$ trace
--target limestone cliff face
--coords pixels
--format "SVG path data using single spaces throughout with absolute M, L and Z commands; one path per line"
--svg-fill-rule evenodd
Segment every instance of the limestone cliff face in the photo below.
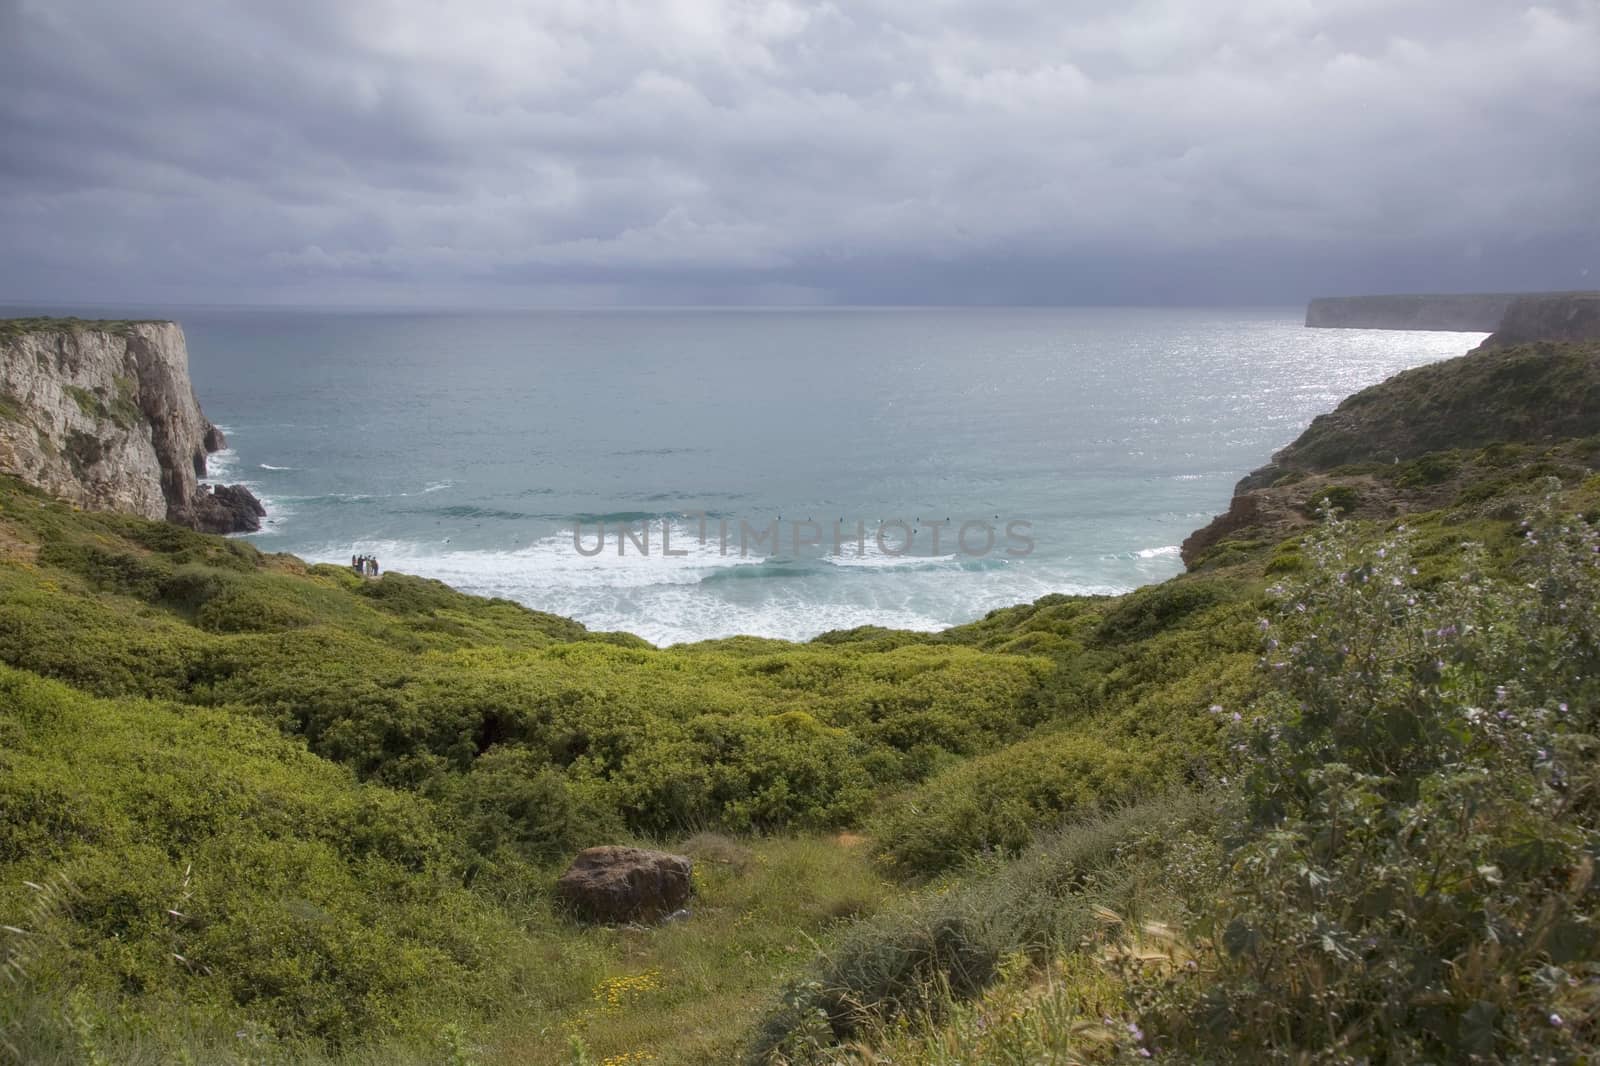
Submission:
M 204 417 L 189 380 L 186 340 L 179 326 L 172 322 L 82 323 L 71 320 L 20 320 L 0 323 L 0 470 L 88 509 L 125 512 L 215 530 L 219 525 L 214 498 L 198 481 L 205 473 L 207 454 L 226 445 L 221 434 Z

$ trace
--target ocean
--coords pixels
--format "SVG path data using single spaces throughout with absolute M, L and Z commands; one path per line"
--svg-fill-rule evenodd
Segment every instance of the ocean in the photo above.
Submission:
M 667 644 L 740 634 L 799 640 L 862 624 L 933 631 L 1051 593 L 1118 593 L 1180 572 L 1179 542 L 1227 505 L 1233 483 L 1347 395 L 1405 368 L 1460 354 L 1482 339 L 1476 334 L 1304 329 L 1300 310 L 829 309 L 825 310 L 655 310 L 431 314 L 203 310 L 182 313 L 198 396 L 231 445 L 212 459 L 211 479 L 250 485 L 270 511 L 256 545 L 331 563 L 373 554 L 383 566 Z

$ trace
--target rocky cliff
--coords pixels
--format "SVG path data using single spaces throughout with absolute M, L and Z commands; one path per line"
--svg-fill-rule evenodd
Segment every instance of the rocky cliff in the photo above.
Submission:
M 1520 297 L 1512 302 L 1493 333 L 1483 344 L 1483 348 L 1503 348 L 1536 341 L 1576 342 L 1600 339 L 1600 291 Z
M 244 490 L 215 494 L 202 484 L 208 454 L 226 446 L 221 432 L 204 417 L 189 380 L 186 340 L 179 326 L 170 322 L 85 322 L 68 319 L 26 319 L 0 322 L 0 469 L 87 509 L 125 512 L 153 519 L 164 519 L 213 533 L 259 529 L 260 505 Z

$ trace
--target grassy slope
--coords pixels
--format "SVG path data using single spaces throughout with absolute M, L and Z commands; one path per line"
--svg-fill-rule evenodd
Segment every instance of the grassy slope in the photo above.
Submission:
M 242 1055 L 436 1061 L 448 1044 L 484 1061 L 561 1061 L 574 1034 L 601 1058 L 645 1051 L 663 1062 L 727 1061 L 743 1043 L 781 980 L 806 964 L 816 940 L 835 958 L 986 914 L 974 971 L 1014 991 L 1036 980 L 1005 961 L 1043 929 L 1016 900 L 1037 897 L 1039 863 L 1100 869 L 1106 837 L 1070 836 L 1007 864 L 1061 818 L 1214 781 L 1224 736 L 1210 705 L 1242 706 L 1262 689 L 1255 664 L 1266 585 L 1306 568 L 1297 542 L 1226 541 L 1199 572 L 1119 598 L 1049 597 L 934 636 L 863 629 L 799 645 L 745 638 L 667 650 L 394 573 L 377 582 L 159 524 L 77 512 L 0 481 L 0 769 L 0 917 L 29 932 L 0 942 L 28 991 L 0 1006 L 0 1025 L 38 1061 L 165 1060 L 183 1043 L 211 1062 Z M 1430 496 L 1385 470 L 1399 507 L 1418 503 L 1423 579 L 1449 575 L 1468 537 L 1503 555 L 1514 539 L 1508 520 L 1555 475 L 1579 511 L 1600 507 L 1587 443 L 1449 452 L 1449 477 L 1421 476 Z M 577 929 L 551 909 L 549 882 L 572 849 L 621 838 L 657 840 L 700 853 L 701 895 L 691 922 L 646 931 Z M 1183 833 L 1143 832 L 1148 845 L 1105 861 L 1104 894 L 1035 916 L 1053 929 L 1085 920 L 1087 900 L 1173 911 L 1178 899 L 1151 880 Z M 893 954 L 885 988 L 926 977 L 913 955 Z M 1170 819 L 1158 799 L 1128 817 Z
M 667 650 L 394 573 L 377 582 L 164 525 L 78 512 L 10 483 L 0 484 L 0 657 L 5 661 L 5 802 L 0 803 L 0 908 L 49 951 L 25 952 L 28 993 L 0 1023 L 40 1061 L 78 1061 L 89 1047 L 158 1062 L 169 1037 L 213 1056 L 243 1024 L 260 1054 L 431 1055 L 459 1022 L 485 1061 L 556 1061 L 577 1034 L 601 1057 L 647 1048 L 663 1062 L 714 1062 L 738 1052 L 778 984 L 851 919 L 922 891 L 871 859 L 874 846 L 911 879 L 992 847 L 1019 848 L 1063 811 L 1160 788 L 1204 767 L 1214 726 L 1192 713 L 1188 688 L 1225 685 L 1247 627 L 1211 624 L 1249 611 L 1231 589 L 1124 600 L 1054 599 L 942 637 L 858 632 L 807 645 L 742 639 Z M 549 881 L 574 848 L 627 837 L 704 850 L 695 920 L 653 931 L 582 931 L 552 911 Z M 958 774 L 972 794 L 931 826 L 903 819 L 920 786 L 948 789 Z M 1063 776 L 1047 754 L 1060 744 L 1079 750 L 1104 791 Z M 70 880 L 70 903 L 41 910 L 33 888 Z M 1159 738 L 1138 760 L 1111 739 L 1143 732 Z M 595 996 L 621 986 L 627 1010 L 595 1014 Z M 1007 773 L 1003 753 L 1028 753 L 1031 778 Z M 729 844 L 700 829 L 768 833 Z M 1013 797 L 988 797 L 994 778 L 1019 783 Z M 1192 746 L 1193 766 L 1154 752 Z M 1198 663 L 1217 667 L 1216 683 L 1190 676 Z M 1187 617 L 1198 623 L 1187 639 L 1167 625 Z M 1172 720 L 1168 736 L 1152 722 L 1153 707 Z M 868 826 L 871 843 L 833 831 Z M 657 970 L 637 988 L 618 979 Z

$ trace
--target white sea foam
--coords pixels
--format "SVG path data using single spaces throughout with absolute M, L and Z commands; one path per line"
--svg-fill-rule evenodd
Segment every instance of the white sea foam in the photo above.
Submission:
M 237 452 L 231 446 L 210 454 L 206 459 L 207 476 L 202 481 L 209 484 L 231 483 L 238 460 Z
M 1138 550 L 1135 554 L 1139 559 L 1167 558 L 1178 557 L 1182 551 L 1179 545 L 1169 545 Z
M 939 568 L 958 563 L 961 557 L 954 555 L 933 556 L 910 554 L 891 554 L 880 551 L 869 539 L 867 552 L 863 555 L 856 555 L 856 542 L 847 542 L 840 555 L 830 554 L 824 558 L 828 564 L 839 567 L 855 567 L 873 569 L 912 568 Z
M 587 556 L 580 553 L 570 528 L 510 550 L 456 549 L 446 541 L 426 543 L 385 540 L 359 540 L 347 547 L 333 544 L 307 554 L 317 561 L 336 562 L 353 554 L 374 555 L 388 568 L 435 578 L 468 591 L 493 590 L 492 594 L 507 595 L 505 590 L 522 587 L 550 589 L 634 589 L 648 586 L 697 584 L 708 574 L 721 569 L 766 564 L 767 558 L 757 555 L 739 556 L 736 541 L 725 555 L 713 537 L 701 546 L 693 526 L 674 524 L 669 542 L 672 550 L 686 555 L 663 555 L 659 524 L 650 525 L 649 555 L 641 554 L 632 541 L 625 541 L 620 552 L 615 532 L 608 533 L 601 552 Z M 596 545 L 594 530 L 588 530 L 579 542 L 586 551 Z
M 738 555 L 734 544 L 724 556 L 713 536 L 700 546 L 692 523 L 672 526 L 672 548 L 687 551 L 685 556 L 662 556 L 658 525 L 652 524 L 651 555 L 641 556 L 630 542 L 619 556 L 613 535 L 600 555 L 585 558 L 575 551 L 570 529 L 509 550 L 466 550 L 447 544 L 368 539 L 305 553 L 317 562 L 346 563 L 353 553 L 377 556 L 383 569 L 438 579 L 468 593 L 507 598 L 529 607 L 576 619 L 594 630 L 625 630 L 661 646 L 740 634 L 803 641 L 827 631 L 869 625 L 931 632 L 980 617 L 994 608 L 1031 601 L 1049 593 L 1113 594 L 1128 587 L 1095 582 L 1059 568 L 1011 566 L 964 570 L 958 557 L 914 561 L 937 564 L 937 569 L 864 568 L 857 579 L 840 580 L 840 572 L 802 561 Z M 747 573 L 756 580 L 726 582 Z M 583 540 L 587 548 L 594 544 L 592 531 Z
M 261 463 L 257 465 L 261 470 L 274 471 L 292 471 L 298 469 L 293 467 L 279 466 L 265 463 Z

